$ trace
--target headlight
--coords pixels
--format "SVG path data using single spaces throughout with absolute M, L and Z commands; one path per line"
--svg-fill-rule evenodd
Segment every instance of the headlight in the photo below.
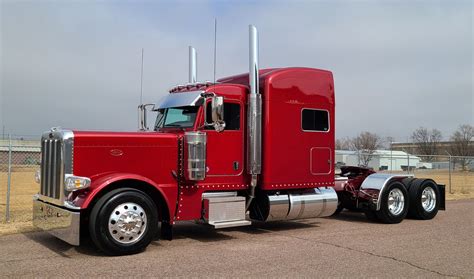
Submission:
M 35 182 L 39 184 L 41 183 L 41 171 L 39 170 L 38 169 L 35 173 Z
M 65 189 L 68 191 L 74 191 L 84 189 L 89 187 L 91 183 L 91 182 L 90 178 L 71 175 L 66 175 L 65 182 Z

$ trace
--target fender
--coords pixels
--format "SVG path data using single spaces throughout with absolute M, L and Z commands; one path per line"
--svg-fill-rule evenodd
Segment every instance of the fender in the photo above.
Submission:
M 148 184 L 152 186 L 157 190 L 158 190 L 164 199 L 167 205 L 170 218 L 172 221 L 175 213 L 175 206 L 177 199 L 177 184 L 157 184 L 152 180 L 146 177 L 139 175 L 131 173 L 104 173 L 91 178 L 92 182 L 87 195 L 78 200 L 77 197 L 74 203 L 82 209 L 86 209 L 90 204 L 93 199 L 103 190 L 113 183 L 123 180 L 135 180 L 143 182 Z
M 362 192 L 365 190 L 375 190 L 379 192 L 377 192 L 376 211 L 380 210 L 381 204 L 381 196 L 385 188 L 389 183 L 395 179 L 400 179 L 410 177 L 414 177 L 414 174 L 405 174 L 401 175 L 393 174 L 379 173 L 375 173 L 368 176 L 362 183 L 360 190 Z

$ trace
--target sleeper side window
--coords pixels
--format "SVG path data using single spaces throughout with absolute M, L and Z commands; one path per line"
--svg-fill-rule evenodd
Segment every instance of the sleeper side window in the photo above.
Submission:
M 225 130 L 240 130 L 240 105 L 235 103 L 224 103 L 224 119 L 226 126 L 225 125 Z M 212 123 L 212 112 L 211 103 L 208 103 L 206 109 L 206 122 L 208 123 Z M 204 129 L 209 130 L 215 129 L 212 127 L 207 127 Z
M 310 109 L 303 109 L 302 114 L 302 130 L 305 131 L 316 131 L 325 132 L 329 131 L 329 115 L 328 111 L 324 110 Z

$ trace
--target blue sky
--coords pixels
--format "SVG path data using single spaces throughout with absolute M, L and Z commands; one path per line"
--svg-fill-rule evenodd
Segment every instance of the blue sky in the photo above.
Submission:
M 17 1 L 1 0 L 1 92 L 0 97 L 1 115 L 0 124 L 10 133 L 22 135 L 38 135 L 53 125 L 78 129 L 135 130 L 140 88 L 140 63 L 141 47 L 145 50 L 143 93 L 145 102 L 155 102 L 173 85 L 187 81 L 187 49 L 190 44 L 198 50 L 198 80 L 212 80 L 212 62 L 214 17 L 218 19 L 217 77 L 246 72 L 248 68 L 247 24 L 256 24 L 260 33 L 260 67 L 304 66 L 333 70 L 336 87 L 336 132 L 338 137 L 353 136 L 362 131 L 369 131 L 404 141 L 419 126 L 440 129 L 446 139 L 459 124 L 473 123 L 473 8 L 470 1 L 179 1 Z

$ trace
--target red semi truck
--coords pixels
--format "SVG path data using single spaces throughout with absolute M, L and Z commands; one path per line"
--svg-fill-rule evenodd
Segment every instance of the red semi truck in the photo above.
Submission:
M 340 173 L 335 174 L 335 96 L 333 76 L 330 71 L 308 68 L 284 68 L 258 69 L 258 41 L 256 27 L 249 26 L 249 73 L 220 79 L 216 82 L 196 82 L 195 50 L 190 47 L 190 76 L 188 84 L 176 86 L 157 105 L 140 105 L 140 132 L 99 132 L 53 129 L 43 134 L 41 141 L 42 161 L 37 177 L 41 192 L 34 196 L 33 220 L 34 225 L 73 245 L 79 245 L 81 233 L 88 233 L 95 244 L 106 253 L 116 255 L 140 252 L 160 233 L 163 239 L 171 239 L 173 225 L 179 221 L 195 220 L 217 228 L 247 226 L 256 221 L 265 222 L 331 216 L 344 208 L 366 212 L 367 218 L 385 223 L 400 223 L 407 215 L 419 219 L 432 219 L 445 204 L 445 188 L 429 179 L 416 179 L 408 175 L 374 173 L 371 169 L 356 167 L 342 167 Z M 158 113 L 153 129 L 148 129 L 146 122 L 147 110 L 150 106 Z

